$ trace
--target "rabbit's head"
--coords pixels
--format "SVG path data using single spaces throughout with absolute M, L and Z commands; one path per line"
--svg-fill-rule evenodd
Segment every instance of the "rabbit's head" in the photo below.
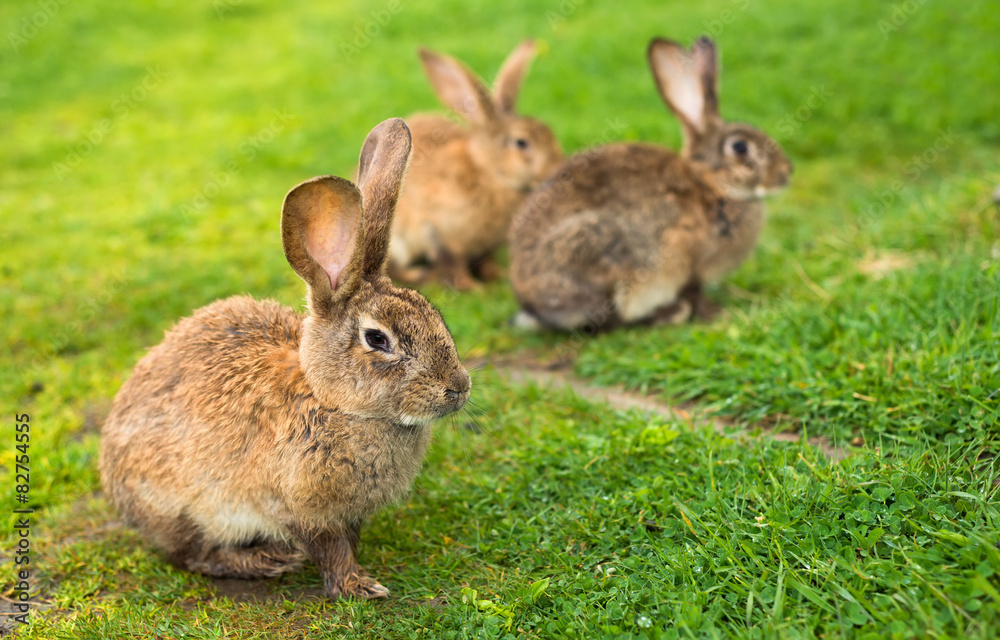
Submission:
M 293 188 L 286 196 L 282 212 L 281 229 L 286 259 L 307 285 L 310 316 L 304 321 L 299 357 L 302 368 L 317 399 L 348 414 L 384 420 L 404 426 L 421 425 L 463 407 L 470 394 L 470 377 L 459 358 L 451 336 L 439 312 L 417 291 L 395 287 L 384 273 L 391 223 L 411 149 L 410 132 L 402 120 L 397 118 L 381 123 L 368 136 L 361 151 L 358 185 L 334 176 L 317 177 Z
M 560 166 L 563 152 L 550 128 L 536 119 L 519 115 L 514 111 L 520 85 L 534 55 L 534 43 L 529 40 L 520 44 L 507 58 L 497 75 L 492 94 L 472 72 L 456 59 L 422 48 L 419 52 L 425 71 L 442 102 L 470 124 L 469 149 L 474 161 L 484 174 L 491 175 L 499 182 L 512 189 L 526 192 L 536 187 Z
M 712 180 L 728 197 L 739 200 L 755 199 L 785 187 L 792 171 L 792 165 L 777 142 L 758 129 L 745 124 L 724 122 L 720 115 L 718 85 L 719 72 L 717 49 L 712 39 L 701 37 L 689 50 L 674 41 L 658 38 L 651 42 L 648 49 L 649 62 L 662 98 L 682 123 L 684 143 L 682 154 L 697 170 L 711 176 Z

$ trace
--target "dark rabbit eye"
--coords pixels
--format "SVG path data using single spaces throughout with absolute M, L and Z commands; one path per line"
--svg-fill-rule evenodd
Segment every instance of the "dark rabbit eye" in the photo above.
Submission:
M 731 147 L 734 153 L 738 155 L 745 155 L 748 151 L 748 146 L 746 140 L 737 140 L 732 143 Z
M 369 329 L 365 331 L 365 338 L 367 343 L 371 348 L 388 353 L 390 352 L 390 346 L 388 337 L 381 331 L 373 329 Z
M 515 144 L 519 150 L 523 150 L 527 149 L 530 143 L 525 139 L 519 138 L 515 140 Z

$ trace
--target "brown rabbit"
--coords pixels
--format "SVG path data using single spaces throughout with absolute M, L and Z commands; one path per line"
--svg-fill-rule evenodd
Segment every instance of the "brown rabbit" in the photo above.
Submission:
M 534 119 L 518 115 L 513 111 L 521 82 L 534 54 L 534 43 L 526 40 L 512 52 L 498 73 L 493 94 L 460 61 L 423 48 L 419 52 L 426 73 L 443 103 L 468 121 L 468 129 L 442 116 L 418 115 L 406 119 L 413 133 L 414 157 L 399 203 L 390 246 L 389 272 L 394 278 L 415 284 L 429 277 L 440 277 L 463 290 L 474 285 L 469 268 L 485 280 L 501 274 L 491 257 L 495 249 L 505 241 L 511 219 L 528 193 L 557 168 L 562 158 L 558 143 L 548 126 Z M 430 271 L 420 264 L 431 264 Z
M 104 429 L 100 465 L 104 492 L 117 509 L 177 566 L 212 576 L 246 578 L 273 576 L 295 568 L 305 554 L 318 565 L 328 597 L 386 598 L 388 591 L 360 568 L 355 556 L 362 523 L 379 509 L 405 496 L 418 471 L 431 435 L 429 421 L 464 407 L 471 382 L 440 314 L 417 292 L 395 287 L 383 273 L 392 216 L 410 151 L 410 134 L 399 118 L 383 122 L 370 133 L 361 151 L 359 187 L 334 175 L 315 178 L 293 188 L 284 199 L 280 231 L 288 263 L 307 284 L 309 313 L 306 317 L 274 302 L 239 296 L 211 303 L 180 322 L 141 360 L 118 394 Z
M 716 282 L 743 262 L 754 249 L 763 221 L 762 196 L 785 186 L 793 168 L 776 142 L 749 125 L 724 122 L 719 114 L 716 46 L 705 36 L 689 50 L 670 40 L 654 39 L 648 49 L 649 62 L 662 97 L 683 124 L 684 144 L 681 155 L 653 145 L 617 143 L 577 154 L 525 201 L 511 228 L 511 280 L 522 309 L 514 323 L 526 327 L 593 331 L 623 324 L 684 321 L 693 313 L 703 317 L 716 311 L 701 290 L 702 284 Z

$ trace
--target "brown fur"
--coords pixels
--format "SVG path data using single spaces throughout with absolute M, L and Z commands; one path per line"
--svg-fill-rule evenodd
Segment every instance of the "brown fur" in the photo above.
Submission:
M 534 52 L 533 42 L 526 41 L 511 53 L 498 74 L 493 95 L 460 61 L 423 49 L 420 53 L 426 72 L 443 102 L 468 122 L 468 129 L 441 116 L 417 115 L 407 119 L 413 134 L 414 157 L 399 204 L 390 251 L 390 273 L 399 280 L 415 282 L 438 276 L 463 289 L 472 286 L 470 267 L 488 279 L 501 273 L 489 260 L 495 249 L 504 242 L 513 216 L 528 193 L 552 172 L 561 160 L 561 151 L 550 129 L 537 120 L 517 115 L 514 111 L 518 90 Z
M 304 554 L 318 564 L 329 596 L 384 597 L 389 592 L 362 571 L 355 558 L 362 523 L 380 508 L 405 496 L 418 471 L 431 434 L 428 422 L 464 406 L 471 384 L 440 314 L 417 292 L 397 288 L 382 274 L 392 210 L 409 154 L 409 134 L 401 119 L 393 119 L 372 131 L 362 152 L 360 191 L 350 182 L 330 176 L 307 181 L 288 193 L 282 215 L 282 236 L 288 261 L 308 285 L 310 314 L 305 317 L 276 303 L 239 296 L 214 302 L 181 321 L 140 362 L 117 396 L 102 435 L 101 476 L 107 498 L 177 566 L 211 575 L 248 578 L 272 576 L 295 567 Z M 370 330 L 382 331 L 390 348 L 388 353 L 368 343 Z
M 764 221 L 760 191 L 784 187 L 792 167 L 776 143 L 751 126 L 723 122 L 718 112 L 717 59 L 714 44 L 704 37 L 689 51 L 670 41 L 655 39 L 649 47 L 650 63 L 663 98 L 683 123 L 685 144 L 682 154 L 644 143 L 617 143 L 577 154 L 526 200 L 511 226 L 511 280 L 524 312 L 519 317 L 527 326 L 597 330 L 625 324 L 683 321 L 693 313 L 706 317 L 715 311 L 714 305 L 701 295 L 701 284 L 716 282 L 743 262 L 752 252 Z M 748 148 L 741 154 L 737 141 Z

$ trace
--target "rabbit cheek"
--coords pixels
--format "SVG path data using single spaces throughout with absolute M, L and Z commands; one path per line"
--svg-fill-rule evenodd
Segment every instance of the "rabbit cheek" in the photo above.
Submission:
M 738 166 L 736 172 L 738 181 L 742 184 L 749 188 L 755 186 L 761 182 L 761 175 L 757 164 L 752 160 L 747 160 Z
M 368 371 L 358 379 L 359 391 L 364 393 L 374 410 L 369 414 L 387 417 L 397 415 L 400 409 L 399 389 L 404 388 L 406 376 L 405 370 L 398 363 L 383 360 L 369 363 Z
M 716 174 L 718 183 L 724 186 L 729 197 L 735 200 L 748 200 L 756 197 L 756 188 L 761 182 L 761 176 L 756 164 L 751 159 L 733 159 Z

